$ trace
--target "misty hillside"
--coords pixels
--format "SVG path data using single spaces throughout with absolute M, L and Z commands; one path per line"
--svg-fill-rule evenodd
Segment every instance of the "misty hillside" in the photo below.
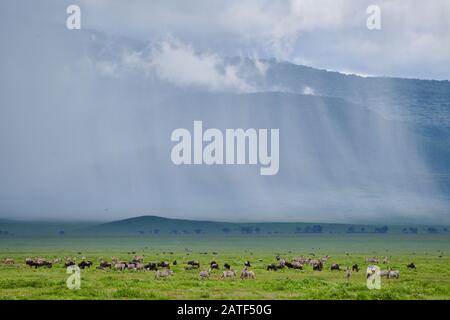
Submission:
M 17 25 L 16 32 L 27 37 L 5 36 L 3 40 L 0 81 L 2 88 L 0 118 L 2 165 L 0 169 L 0 214 L 6 216 L 11 212 L 20 212 L 23 217 L 44 216 L 83 219 L 121 218 L 149 211 L 168 217 L 183 215 L 195 219 L 268 221 L 315 221 L 318 215 L 322 221 L 353 223 L 445 223 L 449 221 L 450 185 L 450 82 L 383 78 L 367 78 L 330 72 L 270 59 L 227 58 L 200 54 L 180 44 L 168 42 L 145 43 L 88 30 L 72 32 L 47 25 L 30 30 Z M 202 120 L 205 128 L 280 128 L 280 170 L 276 176 L 260 177 L 257 166 L 175 166 L 171 161 L 171 132 L 178 127 L 192 130 L 193 120 Z

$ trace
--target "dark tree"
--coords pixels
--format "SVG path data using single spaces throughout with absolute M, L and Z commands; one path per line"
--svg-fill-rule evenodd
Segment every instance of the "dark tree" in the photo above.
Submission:
M 388 227 L 387 226 L 383 226 L 381 227 L 375 228 L 374 232 L 376 233 L 380 233 L 383 234 L 387 233 L 388 229 Z

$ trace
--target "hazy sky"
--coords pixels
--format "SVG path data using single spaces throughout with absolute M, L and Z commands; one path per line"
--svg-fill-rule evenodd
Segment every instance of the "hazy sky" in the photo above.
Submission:
M 380 0 L 376 1 L 368 0 L 357 1 L 343 0 L 291 0 L 279 1 L 257 0 L 201 0 L 179 1 L 154 0 L 150 1 L 138 0 L 123 1 L 117 0 L 45 1 L 4 1 L 0 4 L 2 19 L 17 15 L 21 17 L 21 23 L 32 27 L 33 23 L 27 22 L 25 17 L 32 17 L 42 22 L 46 21 L 63 25 L 65 20 L 65 9 L 68 4 L 79 4 L 82 11 L 82 27 L 149 41 L 170 35 L 202 52 L 214 52 L 220 55 L 239 55 L 277 58 L 321 68 L 370 75 L 381 75 L 435 79 L 450 79 L 450 1 L 444 0 L 423 1 L 419 0 Z M 369 5 L 378 5 L 381 10 L 381 30 L 369 31 L 366 27 L 367 14 L 366 10 Z
M 450 79 L 450 1 L 444 0 L 423 1 L 419 0 L 377 0 L 352 1 L 348 0 L 296 0 L 274 1 L 261 0 L 165 1 L 102 1 L 80 1 L 84 16 L 84 26 L 116 34 L 120 34 L 148 41 L 169 34 L 192 45 L 197 50 L 214 52 L 225 55 L 268 56 L 321 68 L 364 74 L 440 79 Z M 381 8 L 381 30 L 369 31 L 366 27 L 367 7 L 374 4 Z
M 449 221 L 447 200 L 435 188 L 432 178 L 417 186 L 418 178 L 410 173 L 428 177 L 429 169 L 415 147 L 415 141 L 399 123 L 391 122 L 369 110 L 340 99 L 323 99 L 309 86 L 296 90 L 300 97 L 248 94 L 263 91 L 287 92 L 284 88 L 272 87 L 265 77 L 268 69 L 282 60 L 347 73 L 450 80 L 450 1 L 383 1 L 305 0 L 275 1 L 240 0 L 204 1 L 8 1 L 0 1 L 0 218 L 114 219 L 147 214 L 219 220 L 370 221 L 385 219 L 416 221 Z M 192 126 L 192 120 L 204 120 L 207 126 L 221 128 L 281 128 L 281 171 L 275 178 L 261 177 L 252 167 L 180 168 L 170 162 L 170 134 L 175 128 Z M 77 3 L 81 8 L 81 30 L 66 30 L 66 6 Z M 368 4 L 377 4 L 381 9 L 382 30 L 370 31 L 366 26 Z M 252 57 L 232 65 L 226 57 Z M 394 86 L 383 92 L 395 98 L 396 90 Z M 381 106 L 392 112 L 398 105 Z M 290 109 L 294 103 L 305 109 Z

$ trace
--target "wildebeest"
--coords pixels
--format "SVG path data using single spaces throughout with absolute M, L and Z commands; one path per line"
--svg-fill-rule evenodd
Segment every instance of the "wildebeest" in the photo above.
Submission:
M 352 267 L 352 271 L 354 272 L 356 272 L 354 271 L 359 272 L 359 268 L 358 264 L 354 264 Z
M 76 264 L 75 262 L 71 260 L 67 260 L 64 265 L 66 268 L 70 266 L 72 266 Z
M 217 262 L 215 261 L 211 261 L 210 265 L 211 269 L 219 269 L 219 266 Z
M 412 262 L 406 266 L 408 267 L 406 268 L 415 269 L 416 269 L 416 265 Z
M 107 268 L 110 268 L 111 270 L 112 264 L 104 261 L 101 261 L 99 266 L 98 269 L 102 269 L 103 270 Z
M 247 269 L 247 267 L 245 267 L 242 271 L 240 277 L 242 279 L 255 279 L 255 273 L 252 271 Z
M 86 267 L 89 268 L 91 267 L 93 263 L 90 261 L 83 261 L 79 263 L 78 266 L 81 269 L 85 269 Z
M 245 267 L 251 267 L 251 265 L 250 261 L 245 261 L 244 264 Z
M 175 266 L 176 264 L 177 266 L 177 261 L 175 259 L 172 264 Z
M 223 271 L 223 273 L 221 277 L 222 279 L 225 278 L 234 278 L 236 275 L 236 271 L 232 270 L 227 270 Z
M 304 264 L 303 266 L 303 264 L 297 261 L 293 261 L 291 264 L 291 268 L 296 269 L 304 270 L 303 269 Z
M 314 271 L 322 271 L 323 269 L 323 262 L 319 260 L 311 260 L 310 263 L 310 265 L 312 265 Z
M 143 267 L 147 270 L 157 271 L 158 270 L 157 265 L 156 263 L 149 263 L 147 264 Z
M 340 269 L 339 264 L 335 263 L 333 263 L 330 268 L 331 271 L 335 270 L 340 271 Z
M 155 274 L 155 279 L 167 278 L 168 277 L 172 275 L 173 275 L 173 271 L 171 270 L 157 270 Z
M 278 269 L 277 265 L 276 265 L 273 263 L 269 265 L 267 265 L 266 270 L 268 271 L 270 270 L 277 271 Z
M 170 268 L 170 263 L 166 261 L 163 261 L 159 263 L 158 262 L 157 266 L 163 268 Z
M 35 260 L 33 260 L 29 258 L 27 258 L 25 262 L 27 262 L 25 263 L 31 267 L 33 267 L 34 265 L 35 268 L 42 267 L 52 268 L 52 264 L 51 262 L 44 259 L 39 258 Z
M 226 263 L 225 262 L 224 267 L 226 270 L 230 270 L 231 268 L 230 264 Z
M 187 262 L 187 265 L 191 266 L 193 268 L 200 268 L 200 263 L 196 260 L 191 260 Z

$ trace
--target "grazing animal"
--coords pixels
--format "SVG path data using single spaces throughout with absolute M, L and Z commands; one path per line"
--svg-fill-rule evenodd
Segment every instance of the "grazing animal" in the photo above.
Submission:
M 311 259 L 307 257 L 303 256 L 299 256 L 301 257 L 296 257 L 292 260 L 300 263 L 303 265 L 308 264 L 309 264 L 309 263 Z
M 389 263 L 388 262 L 388 258 L 386 255 L 383 259 L 382 263 L 385 264 Z
M 323 269 L 323 262 L 319 260 L 311 260 L 310 264 L 312 265 L 314 271 L 322 271 Z
M 249 261 L 245 261 L 244 266 L 247 267 L 251 267 L 251 263 Z
M 86 267 L 90 269 L 90 267 L 91 267 L 93 263 L 90 261 L 83 261 L 79 263 L 78 266 L 81 269 L 85 269 Z
M 204 280 L 208 278 L 209 278 L 211 270 L 210 268 L 208 271 L 200 271 L 199 275 L 202 280 Z
M 216 261 L 212 261 L 210 264 L 211 269 L 219 269 L 219 266 L 217 262 Z
M 103 270 L 107 268 L 111 269 L 112 265 L 113 264 L 103 261 L 101 261 L 99 266 L 98 269 L 102 269 Z
M 117 270 L 121 271 L 125 270 L 127 266 L 126 265 L 125 263 L 117 263 L 114 265 L 114 269 Z
M 359 268 L 358 264 L 354 264 L 352 267 L 352 271 L 354 272 L 356 272 L 354 271 L 359 272 Z
M 166 268 L 170 269 L 170 265 L 169 262 L 165 261 L 161 261 L 163 262 L 158 263 L 157 266 L 162 268 Z
M 127 263 L 125 264 L 127 269 L 136 271 L 137 269 L 137 263 Z
M 366 262 L 373 263 L 379 263 L 379 259 L 375 257 L 369 257 L 371 258 L 366 258 Z
M 415 269 L 416 269 L 416 265 L 412 262 L 406 266 L 408 267 L 406 268 Z
M 269 265 L 268 264 L 266 269 L 267 271 L 271 270 L 276 271 L 278 270 L 277 266 L 273 263 Z
M 335 263 L 333 263 L 330 268 L 331 271 L 335 270 L 340 271 L 340 269 L 339 264 Z
M 200 263 L 196 260 L 191 260 L 186 263 L 193 268 L 200 268 Z
M 5 258 L 4 260 L 4 264 L 7 265 L 14 265 L 14 260 L 11 258 Z
M 351 275 L 352 271 L 348 266 L 345 271 L 346 279 L 348 283 L 350 280 Z
M 231 268 L 230 264 L 226 263 L 225 262 L 224 267 L 226 270 L 230 270 Z
M 256 277 L 255 278 L 255 273 L 252 271 L 247 269 L 247 267 L 245 267 L 242 271 L 240 277 L 242 279 L 255 279 Z
M 149 263 L 147 264 L 143 267 L 147 270 L 157 271 L 158 270 L 157 265 L 156 263 Z
M 52 268 L 52 263 L 44 259 L 39 258 L 39 259 L 29 261 L 25 262 L 31 267 L 34 266 L 35 268 L 42 267 Z
M 136 263 L 142 263 L 144 259 L 144 257 L 142 256 L 134 256 L 131 262 Z
M 388 277 L 389 273 L 389 271 L 387 270 L 382 270 L 379 272 L 379 276 L 382 277 Z
M 390 270 L 388 273 L 387 277 L 390 279 L 392 278 L 399 279 L 400 275 L 400 271 L 396 270 Z
M 232 270 L 227 270 L 223 271 L 223 273 L 221 277 L 221 279 L 228 278 L 234 278 L 236 275 L 236 271 Z
M 177 261 L 175 259 L 172 264 L 175 266 L 176 264 L 177 266 Z
M 297 261 L 293 261 L 291 264 L 292 268 L 295 269 L 303 270 L 303 266 L 304 266 L 303 264 Z
M 68 261 L 66 261 L 64 265 L 66 268 L 70 266 L 76 265 L 76 263 L 74 261 L 70 260 Z
M 155 274 L 155 279 L 167 278 L 168 277 L 172 275 L 173 275 L 173 271 L 171 270 L 157 270 Z

